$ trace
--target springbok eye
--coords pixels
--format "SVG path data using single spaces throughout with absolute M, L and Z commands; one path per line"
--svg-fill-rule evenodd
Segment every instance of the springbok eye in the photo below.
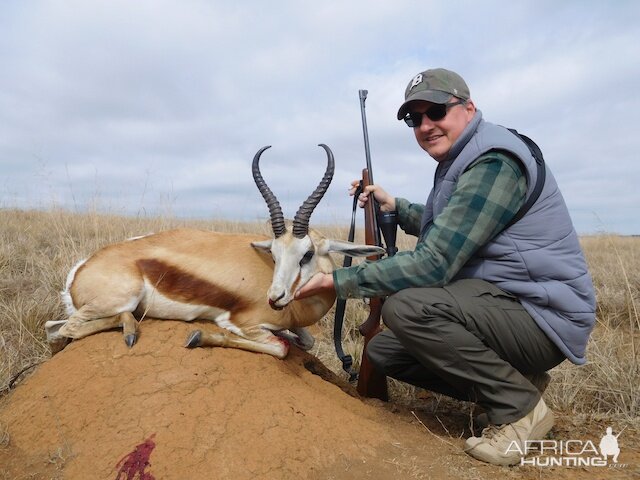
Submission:
M 300 261 L 299 264 L 301 267 L 310 262 L 314 254 L 314 250 L 310 250 L 306 252 L 303 257 Z

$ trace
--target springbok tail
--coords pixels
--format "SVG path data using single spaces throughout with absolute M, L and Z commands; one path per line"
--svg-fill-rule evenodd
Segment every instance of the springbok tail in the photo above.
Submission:
M 65 290 L 60 292 L 62 301 L 63 301 L 67 315 L 70 316 L 74 314 L 77 310 L 73 304 L 71 295 L 70 290 L 72 283 L 78 270 L 87 260 L 86 258 L 77 263 L 70 271 L 67 277 L 65 286 Z

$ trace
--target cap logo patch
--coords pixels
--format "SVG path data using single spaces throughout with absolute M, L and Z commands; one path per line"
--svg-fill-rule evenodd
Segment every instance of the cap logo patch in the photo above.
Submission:
M 418 74 L 413 78 L 410 89 L 413 89 L 423 81 L 423 76 L 422 74 Z

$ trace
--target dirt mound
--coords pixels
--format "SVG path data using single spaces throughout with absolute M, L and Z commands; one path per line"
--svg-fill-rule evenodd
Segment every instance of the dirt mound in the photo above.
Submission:
M 453 414 L 443 420 L 422 416 L 422 426 L 410 412 L 392 411 L 380 401 L 358 399 L 352 387 L 329 372 L 316 358 L 293 348 L 286 360 L 232 349 L 184 349 L 181 344 L 194 325 L 178 322 L 145 320 L 139 341 L 131 351 L 125 345 L 120 332 L 106 332 L 74 342 L 47 362 L 0 402 L 0 480 L 32 479 L 132 480 L 267 479 L 433 479 L 528 478 L 595 478 L 580 469 L 500 468 L 479 463 L 462 453 L 463 439 L 444 433 L 448 426 L 465 423 Z
M 349 389 L 312 357 L 293 348 L 287 360 L 230 349 L 184 349 L 181 343 L 193 326 L 179 322 L 144 321 L 138 344 L 132 350 L 127 349 L 119 332 L 102 333 L 73 343 L 46 363 L 2 402 L 0 421 L 9 434 L 9 443 L 0 449 L 0 472 L 8 478 L 126 479 L 190 479 L 231 478 L 236 479 L 341 478 L 446 478 L 452 475 L 444 458 L 461 455 L 443 443 L 426 438 L 418 423 L 392 413 L 377 402 L 363 401 L 347 393 Z

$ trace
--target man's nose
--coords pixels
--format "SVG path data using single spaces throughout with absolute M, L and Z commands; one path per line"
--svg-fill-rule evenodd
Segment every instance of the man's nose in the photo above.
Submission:
M 433 128 L 434 124 L 435 123 L 431 120 L 430 120 L 426 114 L 427 113 L 422 113 L 421 123 L 419 129 L 423 131 L 427 131 Z

